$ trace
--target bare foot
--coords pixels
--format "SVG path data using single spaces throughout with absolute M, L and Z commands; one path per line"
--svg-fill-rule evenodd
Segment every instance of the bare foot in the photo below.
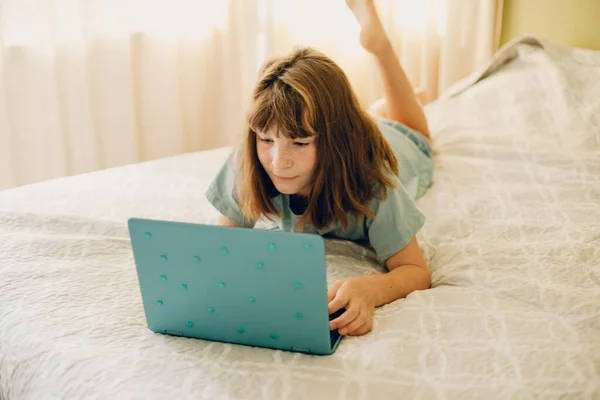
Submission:
M 373 0 L 345 0 L 348 7 L 354 14 L 361 27 L 360 38 L 360 43 L 367 51 L 376 55 L 389 44 L 389 40 L 377 13 Z

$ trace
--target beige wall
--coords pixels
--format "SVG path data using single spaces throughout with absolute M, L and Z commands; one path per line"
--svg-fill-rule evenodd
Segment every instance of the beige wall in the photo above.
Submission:
M 531 33 L 558 43 L 575 47 L 580 47 L 600 50 L 600 0 L 504 0 L 504 6 L 501 39 L 502 45 L 517 35 Z

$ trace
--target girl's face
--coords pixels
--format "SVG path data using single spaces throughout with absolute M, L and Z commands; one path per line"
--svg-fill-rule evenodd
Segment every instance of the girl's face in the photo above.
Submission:
M 264 132 L 257 133 L 256 142 L 258 158 L 277 190 L 281 193 L 290 195 L 295 194 L 308 197 L 316 164 L 316 137 L 290 139 L 278 134 L 275 126 Z

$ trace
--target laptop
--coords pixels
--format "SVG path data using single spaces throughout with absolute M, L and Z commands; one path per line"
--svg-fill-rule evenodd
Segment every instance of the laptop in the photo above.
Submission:
M 343 310 L 329 316 L 328 309 L 324 241 L 320 235 L 290 232 L 272 231 L 135 218 L 130 218 L 128 224 L 132 247 L 148 328 L 156 333 L 327 356 L 334 353 L 342 339 L 338 332 L 329 330 L 329 321 L 342 314 Z

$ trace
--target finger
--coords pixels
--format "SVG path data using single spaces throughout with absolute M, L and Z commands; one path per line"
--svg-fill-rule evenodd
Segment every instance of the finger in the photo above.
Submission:
M 340 281 L 332 285 L 328 290 L 328 303 L 332 301 L 336 294 L 338 290 L 341 286 L 343 282 L 344 281 Z
M 347 334 L 349 336 L 360 336 L 365 334 L 371 331 L 372 329 L 372 324 L 368 322 L 364 323 L 364 324 L 354 331 Z
M 348 296 L 346 292 L 342 287 L 341 289 L 337 290 L 333 299 L 329 302 L 328 306 L 328 310 L 329 314 L 332 314 L 346 306 L 349 300 Z
M 350 307 L 341 315 L 337 318 L 333 319 L 330 323 L 330 329 L 332 330 L 337 329 L 341 327 L 344 327 L 349 324 L 357 318 L 359 314 L 359 310 L 358 307 Z
M 338 330 L 341 335 L 345 335 L 355 331 L 368 321 L 367 320 L 365 313 L 361 311 L 359 311 L 356 316 L 353 320 L 346 324 L 341 324 L 339 330 Z

